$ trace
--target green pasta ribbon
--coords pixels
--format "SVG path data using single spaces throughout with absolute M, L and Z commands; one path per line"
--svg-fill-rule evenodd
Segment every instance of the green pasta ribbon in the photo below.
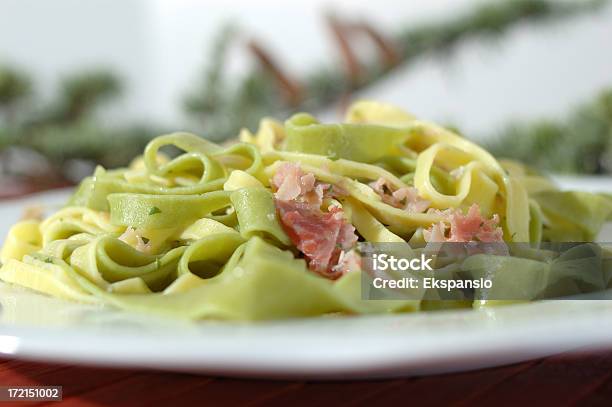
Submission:
M 334 124 L 328 125 L 319 123 L 311 116 L 307 114 L 297 114 L 287 121 L 285 125 L 287 134 L 285 142 L 284 149 L 289 151 L 321 155 L 334 159 L 343 158 L 354 161 L 369 163 L 373 162 L 385 156 L 398 154 L 400 150 L 399 146 L 408 138 L 409 132 L 404 129 L 366 124 Z
M 279 223 L 273 196 L 271 192 L 264 188 L 256 187 L 238 189 L 230 195 L 231 201 L 237 214 L 240 233 L 244 238 L 249 238 L 255 236 L 259 236 L 270 239 L 284 246 L 288 246 L 291 242 Z
M 118 225 L 157 229 L 189 224 L 200 218 L 230 206 L 230 194 L 225 191 L 215 191 L 199 195 L 157 195 L 135 194 L 112 194 L 108 196 L 112 224 Z
M 296 114 L 284 123 L 265 118 L 256 134 L 243 130 L 239 142 L 221 146 L 184 131 L 151 139 L 144 152 L 126 168 L 112 169 L 97 168 L 91 176 L 83 180 L 65 207 L 45 218 L 22 220 L 11 228 L 0 253 L 0 280 L 66 300 L 115 306 L 120 309 L 182 319 L 263 320 L 319 316 L 332 313 L 353 314 L 397 313 L 450 308 L 484 307 L 510 303 L 492 298 L 519 298 L 525 301 L 610 288 L 612 279 L 612 256 L 609 249 L 587 243 L 570 248 L 561 255 L 544 247 L 548 242 L 594 241 L 604 221 L 612 219 L 612 200 L 609 195 L 560 191 L 552 181 L 520 163 L 498 160 L 476 144 L 440 126 L 419 120 L 397 107 L 363 100 L 349 108 L 345 123 L 324 124 L 305 113 Z M 476 291 L 473 305 L 460 293 L 438 298 L 432 290 L 418 290 L 409 298 L 364 299 L 364 285 L 369 281 L 357 247 L 343 248 L 342 237 L 355 237 L 367 243 L 393 243 L 415 255 L 422 252 L 436 227 L 443 241 L 453 217 L 475 206 L 484 220 L 495 223 L 497 237 L 503 235 L 504 242 L 524 242 L 527 246 L 508 255 L 473 254 L 453 264 L 441 264 L 435 273 L 445 280 L 488 277 L 495 281 L 494 288 Z M 301 212 L 308 221 L 317 223 L 317 216 L 327 216 L 336 246 L 331 267 L 335 281 L 308 269 L 318 240 L 328 231 L 299 219 Z M 276 212 L 281 198 L 299 221 L 292 225 Z M 308 249 L 294 243 L 307 234 Z

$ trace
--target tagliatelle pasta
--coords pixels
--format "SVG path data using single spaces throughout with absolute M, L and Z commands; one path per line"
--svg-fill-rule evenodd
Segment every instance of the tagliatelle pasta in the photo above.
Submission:
M 471 240 L 538 243 L 543 240 L 592 240 L 612 212 L 611 200 L 601 195 L 558 191 L 548 179 L 528 172 L 519 163 L 500 162 L 474 143 L 439 126 L 419 120 L 393 106 L 372 102 L 358 102 L 349 109 L 345 124 L 322 124 L 308 114 L 297 114 L 283 124 L 266 118 L 255 135 L 244 129 L 239 141 L 225 148 L 189 133 L 176 133 L 155 138 L 129 168 L 110 170 L 99 168 L 81 184 L 66 206 L 43 221 L 25 220 L 11 228 L 1 252 L 0 280 L 69 300 L 108 304 L 123 309 L 189 319 L 211 318 L 249 320 L 312 316 L 338 312 L 351 314 L 418 311 L 433 306 L 419 299 L 365 301 L 361 295 L 361 266 L 356 241 L 412 244 L 422 242 Z M 470 259 L 470 270 L 478 270 L 496 260 L 483 256 Z M 181 151 L 172 159 L 161 151 L 166 146 Z M 519 259 L 520 263 L 540 268 L 539 260 Z M 494 264 L 506 269 L 512 258 Z

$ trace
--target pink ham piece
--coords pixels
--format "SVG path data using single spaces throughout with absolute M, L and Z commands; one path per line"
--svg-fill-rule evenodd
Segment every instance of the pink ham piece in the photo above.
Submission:
M 335 279 L 354 268 L 355 261 L 351 254 L 340 266 L 341 257 L 346 257 L 344 253 L 350 251 L 356 243 L 358 238 L 355 232 L 355 228 L 344 218 L 344 212 L 340 207 L 332 205 L 325 211 L 320 210 L 324 196 L 333 194 L 329 184 L 318 183 L 312 173 L 304 173 L 297 164 L 289 163 L 283 163 L 271 181 L 272 185 L 276 187 L 275 202 L 282 225 L 292 242 L 304 254 L 310 269 L 328 278 Z
M 298 165 L 284 161 L 272 179 L 272 184 L 277 188 L 276 195 L 277 199 L 287 201 L 295 199 L 313 190 L 315 183 L 315 178 L 313 174 L 304 174 Z
M 337 265 L 333 267 L 332 271 L 341 275 L 352 272 L 362 270 L 362 257 L 354 250 L 347 251 L 341 251 Z
M 344 270 L 334 269 L 338 262 L 342 251 L 350 250 L 357 241 L 356 229 L 344 219 L 342 209 L 336 206 L 330 206 L 329 212 L 322 212 L 321 210 L 296 201 L 289 201 L 277 200 L 276 205 L 279 212 L 281 222 L 287 234 L 298 249 L 304 254 L 310 269 L 326 277 L 334 279 L 340 277 Z
M 430 202 L 419 197 L 418 190 L 414 187 L 403 187 L 392 192 L 388 184 L 388 181 L 381 177 L 375 182 L 369 184 L 381 197 L 384 202 L 394 207 L 403 209 L 409 212 L 420 213 L 426 211 L 429 206 Z
M 271 184 L 278 189 L 275 194 L 276 199 L 286 201 L 296 200 L 307 203 L 313 206 L 321 206 L 324 197 L 330 189 L 330 185 L 317 182 L 313 173 L 304 173 L 301 169 L 299 165 L 288 162 L 283 162 L 272 179 Z
M 486 219 L 481 215 L 479 206 L 476 204 L 472 204 L 465 215 L 458 209 L 442 211 L 437 212 L 445 217 L 444 221 L 433 225 L 428 229 L 424 231 L 424 237 L 427 242 L 469 242 L 476 241 L 492 243 L 493 242 L 503 242 L 503 231 L 499 224 L 499 216 L 495 213 L 491 219 Z

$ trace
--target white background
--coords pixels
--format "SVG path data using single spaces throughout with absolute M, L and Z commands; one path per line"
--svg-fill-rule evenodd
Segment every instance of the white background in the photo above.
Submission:
M 278 57 L 283 55 L 283 65 L 293 73 L 305 72 L 312 67 L 336 64 L 339 58 L 322 18 L 325 10 L 334 10 L 346 17 L 364 17 L 389 34 L 424 19 L 449 17 L 475 4 L 473 0 L 380 0 L 368 2 L 341 0 L 248 1 L 146 0 L 0 0 L 0 63 L 8 63 L 22 67 L 34 75 L 40 96 L 48 98 L 57 86 L 58 78 L 81 68 L 107 66 L 119 73 L 127 85 L 124 97 L 104 116 L 112 121 L 149 121 L 167 125 L 177 125 L 186 122 L 180 107 L 182 98 L 201 75 L 212 38 L 222 24 L 233 20 L 244 27 L 244 37 L 253 36 L 263 41 Z M 466 43 L 450 60 L 421 60 L 364 92 L 364 96 L 395 102 L 425 118 L 455 123 L 475 137 L 515 119 L 566 114 L 575 105 L 594 96 L 601 88 L 612 85 L 612 7 L 599 13 L 543 25 L 522 24 L 498 41 Z M 238 46 L 231 53 L 231 72 L 237 75 L 252 63 L 246 52 Z

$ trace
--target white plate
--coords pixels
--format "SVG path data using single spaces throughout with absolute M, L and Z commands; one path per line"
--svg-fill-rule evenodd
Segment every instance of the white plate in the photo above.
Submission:
M 512 363 L 583 347 L 612 347 L 612 301 L 554 301 L 504 307 L 482 311 L 454 311 L 363 317 L 332 317 L 253 324 L 214 322 L 187 323 L 122 312 L 107 308 L 66 302 L 0 283 L 0 354 L 27 359 L 79 364 L 150 368 L 221 375 L 286 378 L 335 379 L 385 377 L 458 371 Z M 25 204 L 38 202 L 58 206 L 67 198 L 64 191 L 44 194 L 26 199 L 0 203 L 0 234 L 4 236 L 9 226 L 18 219 Z M 585 189 L 606 191 L 609 180 L 582 185 Z M 603 238 L 612 239 L 612 225 L 607 225 Z

